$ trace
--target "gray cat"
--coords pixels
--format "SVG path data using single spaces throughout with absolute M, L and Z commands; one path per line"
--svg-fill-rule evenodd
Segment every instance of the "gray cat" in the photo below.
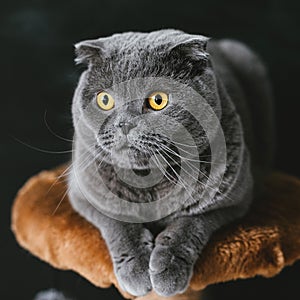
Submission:
M 73 99 L 72 111 L 75 130 L 73 163 L 69 175 L 69 198 L 75 210 L 99 229 L 106 242 L 112 258 L 115 273 L 121 288 L 134 295 L 141 296 L 152 290 L 163 296 L 169 296 L 185 291 L 193 272 L 193 267 L 203 248 L 214 231 L 245 214 L 251 203 L 258 182 L 268 169 L 271 160 L 272 136 L 271 95 L 264 66 L 253 52 L 241 43 L 230 40 L 214 41 L 200 35 L 192 35 L 176 30 L 160 30 L 149 33 L 130 32 L 82 42 L 76 45 L 77 63 L 87 64 L 87 68 L 82 74 Z M 164 214 L 164 203 L 157 207 L 154 213 L 149 209 L 145 215 L 134 206 L 131 218 L 125 216 L 125 208 L 113 210 L 112 194 L 129 204 L 150 205 L 166 198 L 168 213 Z M 160 178 L 151 186 L 133 186 L 118 177 L 122 173 L 125 179 L 134 176 L 147 180 Z M 171 139 L 176 123 L 187 131 L 177 139 Z M 224 137 L 225 148 L 216 142 L 218 129 Z M 217 155 L 225 149 L 225 160 L 212 160 L 213 155 Z M 163 197 L 178 187 L 178 192 L 167 198 Z M 189 156 L 190 149 L 197 149 L 197 155 Z M 211 189 L 214 195 L 209 197 L 204 193 Z M 192 162 L 198 163 L 199 169 L 197 173 Z M 213 115 L 219 122 L 212 123 Z M 187 173 L 185 179 L 180 178 L 181 174 Z M 200 98 L 208 105 L 200 104 Z M 194 184 L 188 184 L 196 177 Z M 214 177 L 210 175 L 214 167 Z M 213 114 L 205 115 L 210 110 Z

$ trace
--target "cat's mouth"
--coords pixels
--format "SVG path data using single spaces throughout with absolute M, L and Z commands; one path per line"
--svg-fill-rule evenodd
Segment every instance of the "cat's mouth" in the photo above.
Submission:
M 133 169 L 133 172 L 137 175 L 143 177 L 144 177 L 150 174 L 151 170 L 150 168 L 146 168 L 144 169 Z

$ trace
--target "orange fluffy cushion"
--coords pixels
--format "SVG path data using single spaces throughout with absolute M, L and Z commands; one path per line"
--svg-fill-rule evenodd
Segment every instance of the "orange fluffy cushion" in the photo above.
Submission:
M 300 180 L 284 174 L 274 173 L 265 181 L 265 194 L 255 202 L 247 216 L 241 220 L 223 228 L 215 233 L 196 264 L 190 286 L 194 290 L 200 290 L 211 284 L 239 278 L 246 278 L 258 275 L 269 277 L 279 273 L 285 265 L 289 265 L 300 258 Z M 61 200 L 66 191 L 66 183 L 62 179 L 55 183 L 56 179 L 63 171 L 65 167 L 61 167 L 50 171 L 45 171 L 33 177 L 22 187 L 17 196 L 12 211 L 12 228 L 20 245 L 41 259 L 60 269 L 74 270 L 97 286 L 106 288 L 112 284 L 118 286 L 113 270 L 109 253 L 99 231 L 74 211 L 70 205 L 66 195 L 62 201 Z M 134 298 L 124 292 L 120 291 L 125 297 Z

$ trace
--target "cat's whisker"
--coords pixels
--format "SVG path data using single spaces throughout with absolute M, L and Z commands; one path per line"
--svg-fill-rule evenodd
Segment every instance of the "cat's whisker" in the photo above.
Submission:
M 57 211 L 63 201 L 66 197 L 70 190 L 71 186 L 68 186 L 67 190 L 64 193 L 61 199 L 56 207 L 53 212 L 52 215 L 54 215 Z M 94 163 L 96 159 L 96 156 L 92 161 L 91 163 Z M 86 168 L 90 166 L 90 164 L 89 164 L 84 167 L 86 171 Z M 87 154 L 89 152 L 88 150 L 83 154 Z M 101 155 L 101 152 L 97 154 L 97 156 Z M 85 170 L 80 170 L 80 172 L 83 171 Z M 103 162 L 104 157 L 102 160 Z
M 65 138 L 59 135 L 52 130 L 49 125 L 46 118 L 47 114 L 47 110 L 45 110 L 44 117 L 44 122 L 46 126 L 50 133 L 54 135 L 56 137 L 64 141 L 69 142 L 73 142 L 73 140 Z
M 206 176 L 207 181 L 213 185 L 217 183 L 215 182 L 206 174 L 199 169 L 195 167 L 195 166 L 188 162 L 185 162 L 187 166 L 191 168 L 191 169 L 198 170 L 205 178 Z M 233 200 L 230 196 L 226 195 L 223 193 L 221 193 L 219 189 L 213 189 L 212 187 L 208 186 L 210 188 L 214 190 L 212 191 L 216 191 L 218 192 L 226 198 L 232 200 Z
M 99 169 L 100 169 L 102 164 L 104 161 L 109 155 L 110 154 L 105 154 L 100 161 L 101 162 L 97 162 L 95 158 L 95 161 L 94 161 L 97 165 L 96 169 L 95 167 L 94 175 L 100 174 L 99 173 Z
M 219 192 L 221 195 L 230 200 L 235 200 L 230 197 L 231 196 L 225 195 L 226 194 L 220 192 L 219 188 L 215 189 L 208 185 L 206 185 L 198 179 L 197 179 L 193 176 L 189 174 L 191 173 L 187 171 L 183 168 L 181 169 L 187 174 L 191 176 L 195 180 L 206 188 L 208 188 L 213 192 Z M 197 171 L 207 178 L 208 183 L 209 183 L 213 185 L 217 183 L 213 181 L 212 179 L 199 169 L 197 168 L 187 161 L 185 162 L 192 170 L 193 168 L 196 172 Z M 174 159 L 171 157 L 166 153 L 162 150 L 170 159 Z
M 189 191 L 185 184 L 184 180 L 181 179 L 179 175 L 169 162 L 158 152 L 158 153 L 160 156 L 171 169 L 176 175 L 178 179 L 179 183 L 180 181 L 183 187 L 188 193 L 191 198 L 195 201 L 196 201 L 192 195 Z
M 207 179 L 207 182 L 213 185 L 216 184 L 209 176 L 200 170 L 200 168 L 198 168 L 193 165 L 187 161 L 185 163 L 187 166 L 188 167 L 193 170 L 196 171 L 197 171 Z M 198 181 L 203 184 L 199 179 Z M 212 189 L 211 187 L 207 186 L 208 187 Z
M 191 156 L 195 156 L 195 155 L 191 153 L 185 149 L 184 149 L 181 147 L 177 145 L 174 145 L 175 147 L 183 152 L 184 152 Z M 198 155 L 199 158 L 204 157 L 211 157 L 211 155 L 204 155 L 200 156 Z M 202 159 L 202 162 L 206 163 L 210 163 L 210 161 L 203 161 Z M 196 148 L 198 152 L 197 146 L 193 146 L 194 150 Z M 173 144 L 173 141 L 170 143 Z
M 184 187 L 186 190 L 186 187 L 182 181 L 182 180 L 179 175 L 177 171 L 176 173 L 176 171 L 164 156 L 159 152 L 158 153 L 158 154 L 165 162 L 171 169 L 175 174 L 177 177 L 177 178 L 183 188 Z M 176 164 L 178 164 L 177 161 Z
M 198 180 L 200 179 L 196 178 L 193 176 L 183 168 L 181 168 L 186 174 L 190 176 L 198 182 L 199 181 L 200 183 L 201 184 L 205 186 L 204 183 L 203 183 L 200 181 Z M 170 159 L 177 164 L 179 163 L 175 161 L 173 157 L 170 156 L 167 152 L 162 149 L 160 150 Z M 196 167 L 196 171 L 200 171 L 197 169 Z
M 55 185 L 64 181 L 66 180 L 64 179 L 61 181 L 60 179 L 64 177 L 66 178 L 70 172 L 70 170 L 72 166 L 72 164 L 70 164 L 56 179 L 49 188 L 46 194 L 47 196 L 49 193 Z
M 95 163 L 97 164 L 97 159 L 103 154 L 104 150 L 102 150 L 98 153 L 91 156 L 93 157 L 88 157 L 88 160 L 90 160 L 86 165 L 82 166 L 82 168 L 76 171 L 79 173 L 82 173 L 86 171 L 91 165 Z M 105 155 L 102 159 L 101 164 L 104 159 L 105 157 Z
M 204 188 L 208 188 L 213 192 L 220 192 L 218 188 L 216 189 L 215 189 L 210 186 L 205 184 L 198 179 L 200 178 L 197 178 L 194 176 L 189 173 L 191 172 L 189 172 L 183 168 L 182 169 L 186 174 L 190 176 L 197 182 L 201 184 Z M 167 156 L 172 160 L 175 162 L 176 162 L 173 158 L 166 153 L 163 149 L 161 149 L 164 153 Z M 212 184 L 213 185 L 216 183 L 212 181 L 211 181 L 209 177 L 207 177 L 208 183 Z M 196 169 L 196 170 L 205 176 L 207 176 L 197 168 Z M 233 200 L 230 197 L 223 194 L 226 198 Z M 194 165 L 193 167 L 195 168 Z
M 156 155 L 155 152 L 151 151 L 153 155 L 155 158 L 155 163 L 158 168 L 164 175 L 169 181 L 170 182 L 174 184 L 178 183 L 177 182 L 169 176 L 170 175 L 168 171 L 164 169 L 163 168 Z M 168 175 L 166 175 L 167 173 Z
M 101 166 L 104 161 L 109 155 L 107 152 L 101 159 L 100 162 L 97 162 L 97 158 L 96 156 L 93 160 L 93 163 L 96 163 L 96 168 L 94 170 L 93 174 L 89 175 L 93 177 L 99 175 L 99 170 Z M 102 150 L 101 153 L 103 153 Z
M 39 148 L 26 143 L 15 137 L 13 137 L 16 141 L 31 149 L 44 153 L 51 154 L 62 154 L 73 153 L 74 151 L 73 149 L 69 150 L 57 151 L 52 151 Z
M 183 146 L 189 148 L 193 148 L 197 146 L 193 145 L 192 145 L 180 143 L 173 140 L 171 140 L 171 143 L 176 145 Z
M 155 153 L 155 151 L 154 151 L 150 148 L 143 148 L 145 152 L 146 150 L 150 155 L 152 154 L 154 156 L 155 160 L 154 162 L 157 167 L 161 172 L 163 174 L 164 174 L 167 179 L 172 183 L 176 184 L 177 182 L 173 179 L 169 176 L 171 176 L 169 172 L 165 169 L 163 167 L 160 162 Z
M 213 163 L 205 161 L 199 160 L 186 159 L 183 157 L 179 155 L 174 151 L 168 147 L 161 145 L 160 146 L 173 154 L 177 156 L 181 159 L 185 161 L 185 162 L 190 168 L 195 170 L 202 174 L 207 179 L 210 184 L 214 185 L 215 183 L 204 173 L 199 169 L 192 165 L 190 162 L 191 161 L 202 163 L 209 163 L 213 164 Z M 175 162 L 176 161 L 164 151 L 165 154 L 169 157 Z M 189 173 L 190 172 L 186 172 L 183 167 L 183 169 L 188 175 Z M 203 184 L 201 181 L 197 180 L 199 182 L 203 185 Z M 209 186 L 206 187 L 209 187 L 210 189 L 214 189 Z M 161 149 L 162 151 L 164 150 L 162 149 Z M 215 189 L 214 190 L 215 192 Z
M 59 182 L 61 182 L 60 179 L 64 177 L 66 178 L 71 172 L 72 171 L 72 167 L 74 163 L 73 161 L 63 172 L 63 173 L 59 175 L 61 176 L 58 176 L 54 182 L 50 187 L 47 192 L 47 194 L 49 193 L 54 186 L 55 185 Z M 88 150 L 86 151 L 82 154 L 81 154 L 80 158 L 87 154 L 90 151 Z M 91 150 L 93 146 L 91 146 L 90 149 Z M 84 161 L 84 163 L 86 159 L 87 160 L 86 158 Z
M 62 203 L 63 201 L 66 197 L 70 190 L 70 187 L 68 186 L 61 199 L 56 207 L 52 213 L 52 216 L 55 214 Z
M 195 146 L 196 145 L 191 145 L 178 142 L 173 140 L 169 140 L 167 137 L 163 136 L 164 140 L 165 141 L 169 143 L 170 143 L 186 147 L 194 148 Z M 156 138 L 155 136 L 152 137 Z
M 206 163 L 210 164 L 213 162 L 209 161 L 199 160 L 195 160 L 188 158 L 184 157 L 177 153 L 169 147 L 161 142 L 161 140 L 155 137 L 153 137 L 155 140 L 159 142 L 159 146 L 162 147 L 164 147 L 167 151 L 171 152 L 175 155 L 179 157 L 183 160 L 188 160 L 197 162 L 202 163 Z M 186 153 L 190 155 L 191 156 L 196 156 L 191 153 L 180 147 L 176 146 L 174 146 Z M 211 155 L 206 155 L 208 156 L 198 156 L 201 157 L 211 157 Z M 170 142 L 173 143 L 173 141 Z
M 160 149 L 164 149 L 169 152 L 178 157 L 182 160 L 185 161 L 189 161 L 201 163 L 211 164 L 213 163 L 209 161 L 205 161 L 197 159 L 193 159 L 182 156 L 174 151 L 174 150 L 171 149 L 167 146 L 161 144 L 161 145 L 158 146 L 162 148 Z M 189 153 L 190 155 L 192 154 L 190 153 Z

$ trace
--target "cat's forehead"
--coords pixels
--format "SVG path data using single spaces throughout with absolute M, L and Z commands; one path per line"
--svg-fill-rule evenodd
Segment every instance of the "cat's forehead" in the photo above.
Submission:
M 83 41 L 75 45 L 77 57 L 76 61 L 80 63 L 85 63 L 89 65 L 87 80 L 84 82 L 89 86 L 97 86 L 101 85 L 106 88 L 114 84 L 141 77 L 166 77 L 177 78 L 182 82 L 189 82 L 197 75 L 201 74 L 206 67 L 206 63 L 208 58 L 205 48 L 207 37 L 200 35 L 187 34 L 179 30 L 169 29 L 165 29 L 148 33 L 138 32 L 128 32 L 116 34 L 111 36 L 97 39 Z

